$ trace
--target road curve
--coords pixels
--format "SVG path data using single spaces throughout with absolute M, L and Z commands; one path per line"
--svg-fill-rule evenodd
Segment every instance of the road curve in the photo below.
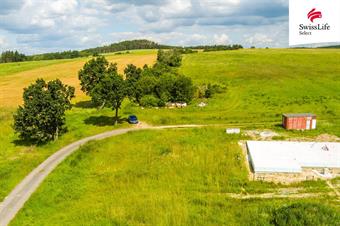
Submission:
M 89 137 L 82 139 L 71 144 L 61 149 L 52 155 L 48 158 L 23 179 L 12 191 L 4 200 L 0 205 L 0 226 L 7 226 L 10 222 L 24 205 L 25 203 L 39 186 L 42 182 L 62 161 L 74 152 L 81 146 L 89 141 L 95 140 L 99 140 L 127 133 L 131 131 L 147 130 L 152 129 L 159 129 L 182 128 L 187 128 L 202 127 L 199 125 L 176 125 L 172 126 L 163 126 L 134 128 L 118 129 Z

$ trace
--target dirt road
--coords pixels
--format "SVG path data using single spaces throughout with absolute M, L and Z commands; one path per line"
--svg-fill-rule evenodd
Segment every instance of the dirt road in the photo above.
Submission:
M 135 128 L 119 129 L 88 137 L 73 143 L 61 149 L 52 155 L 31 172 L 21 183 L 16 186 L 0 205 L 0 226 L 7 226 L 10 222 L 24 205 L 27 200 L 29 199 L 32 194 L 39 186 L 42 182 L 62 161 L 74 152 L 81 146 L 90 141 L 95 140 L 99 140 L 118 135 L 124 134 L 129 132 L 134 131 L 149 129 L 160 129 L 183 128 L 187 128 L 202 127 L 198 125 L 176 125 L 172 126 L 158 126 L 154 127 L 148 126 L 137 127 Z

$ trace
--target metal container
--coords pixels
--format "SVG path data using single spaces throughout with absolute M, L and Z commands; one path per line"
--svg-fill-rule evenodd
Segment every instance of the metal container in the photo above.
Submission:
M 300 114 L 283 114 L 283 127 L 288 130 L 312 130 L 316 129 L 316 115 L 308 113 L 304 113 Z

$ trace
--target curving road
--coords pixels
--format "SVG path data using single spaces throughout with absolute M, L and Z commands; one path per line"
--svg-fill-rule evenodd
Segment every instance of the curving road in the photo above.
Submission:
M 32 194 L 39 186 L 42 182 L 62 161 L 74 152 L 81 146 L 89 141 L 95 140 L 99 140 L 114 136 L 120 135 L 132 131 L 144 130 L 149 129 L 159 129 L 182 128 L 186 128 L 203 127 L 199 125 L 175 125 L 173 126 L 165 126 L 147 127 L 135 128 L 119 129 L 107 132 L 93 136 L 85 138 L 81 140 L 75 142 L 61 149 L 52 155 L 31 172 L 21 183 L 16 186 L 0 205 L 0 226 L 7 226 L 10 222 L 24 205 L 27 200 L 29 199 Z

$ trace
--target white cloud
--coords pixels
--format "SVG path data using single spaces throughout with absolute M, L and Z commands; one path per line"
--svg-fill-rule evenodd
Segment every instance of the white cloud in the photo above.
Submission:
M 252 36 L 247 38 L 246 39 L 245 41 L 251 45 L 261 45 L 270 44 L 274 42 L 274 40 L 266 35 L 264 34 L 257 33 Z
M 1 48 L 6 46 L 7 42 L 5 38 L 4 37 L 0 37 L 0 46 Z
M 222 35 L 214 35 L 214 40 L 215 44 L 220 45 L 225 45 L 230 43 L 230 39 L 228 35 L 224 34 L 220 34 Z
M 8 50 L 9 46 L 10 46 L 10 42 L 9 41 L 6 37 L 2 36 L 0 36 L 0 52 L 7 50 Z
M 57 14 L 64 14 L 68 12 L 73 12 L 76 8 L 78 5 L 78 4 L 77 0 L 54 0 L 50 5 L 51 11 Z
M 236 43 L 254 45 L 286 46 L 288 33 L 287 25 L 288 15 L 288 0 L 145 0 L 18 0 L 14 1 L 4 0 L 0 4 L 5 9 L 0 9 L 0 35 L 5 34 L 6 39 L 11 40 L 10 47 L 32 52 L 46 52 L 54 50 L 79 49 L 126 39 L 139 38 L 147 38 L 164 44 L 183 45 L 216 44 L 229 44 Z M 21 1 L 21 5 L 15 3 Z

